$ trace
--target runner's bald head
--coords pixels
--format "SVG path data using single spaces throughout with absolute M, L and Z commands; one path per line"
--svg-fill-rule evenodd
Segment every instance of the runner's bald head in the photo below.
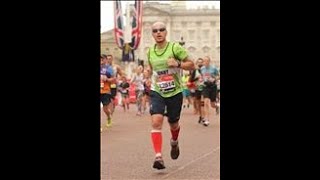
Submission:
M 166 44 L 166 35 L 167 37 L 166 25 L 162 22 L 155 22 L 152 26 L 152 35 L 154 39 L 157 44 L 162 44 L 159 47 L 163 48 L 161 47 Z
M 152 26 L 152 28 L 166 28 L 166 25 L 162 22 L 155 22 Z

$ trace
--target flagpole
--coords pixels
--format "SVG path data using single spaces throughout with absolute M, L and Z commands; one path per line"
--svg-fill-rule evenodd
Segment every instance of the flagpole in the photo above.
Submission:
M 130 63 L 126 63 L 125 67 L 126 69 L 126 74 L 130 77 L 132 72 L 130 64 L 131 63 L 130 58 L 130 56 L 131 48 L 129 44 L 131 43 L 132 39 L 132 33 L 131 35 L 132 29 L 130 13 L 130 6 L 128 2 L 126 4 L 126 18 L 125 35 L 125 47 L 124 49 L 126 52 L 127 53 L 125 57 L 126 57 L 125 61 Z

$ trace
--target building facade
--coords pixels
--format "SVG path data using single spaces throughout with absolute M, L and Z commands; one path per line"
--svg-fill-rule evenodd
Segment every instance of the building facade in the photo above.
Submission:
M 100 50 L 101 54 L 111 54 L 113 55 L 115 60 L 120 61 L 122 56 L 122 50 L 118 48 L 117 44 L 116 44 L 114 35 L 114 31 L 113 29 L 102 33 L 101 32 L 100 46 Z
M 147 50 L 155 43 L 152 36 L 151 25 L 157 21 L 161 21 L 165 23 L 167 27 L 167 40 L 169 41 L 180 42 L 183 37 L 184 46 L 188 51 L 192 58 L 196 60 L 197 58 L 207 56 L 211 57 L 212 63 L 218 67 L 220 67 L 220 9 L 215 9 L 211 7 L 205 7 L 194 9 L 186 9 L 186 1 L 173 1 L 170 3 L 146 2 L 143 6 L 143 18 L 142 16 L 143 23 L 141 41 L 139 47 L 135 52 L 136 59 L 143 59 L 147 64 Z M 122 51 L 115 45 L 113 30 L 111 30 L 101 34 L 101 52 L 106 52 L 114 54 L 115 57 L 121 58 Z

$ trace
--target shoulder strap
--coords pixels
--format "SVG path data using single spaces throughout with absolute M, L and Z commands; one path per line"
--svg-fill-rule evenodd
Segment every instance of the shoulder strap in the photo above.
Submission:
M 172 52 L 174 56 L 174 58 L 179 60 L 176 56 L 173 49 L 174 49 L 175 42 L 174 44 L 173 42 L 172 48 Z
M 147 55 L 149 64 L 150 62 L 150 49 L 149 47 Z
M 149 65 L 151 65 L 150 60 L 150 52 L 152 48 L 149 47 L 147 55 Z

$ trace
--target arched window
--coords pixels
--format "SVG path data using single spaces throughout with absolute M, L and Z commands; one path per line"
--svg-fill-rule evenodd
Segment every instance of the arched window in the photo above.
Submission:
M 196 48 L 192 46 L 190 46 L 189 48 L 188 46 L 188 50 L 191 54 L 192 53 L 196 51 Z
M 210 47 L 206 46 L 205 45 L 202 49 L 203 53 L 207 53 L 212 49 Z

